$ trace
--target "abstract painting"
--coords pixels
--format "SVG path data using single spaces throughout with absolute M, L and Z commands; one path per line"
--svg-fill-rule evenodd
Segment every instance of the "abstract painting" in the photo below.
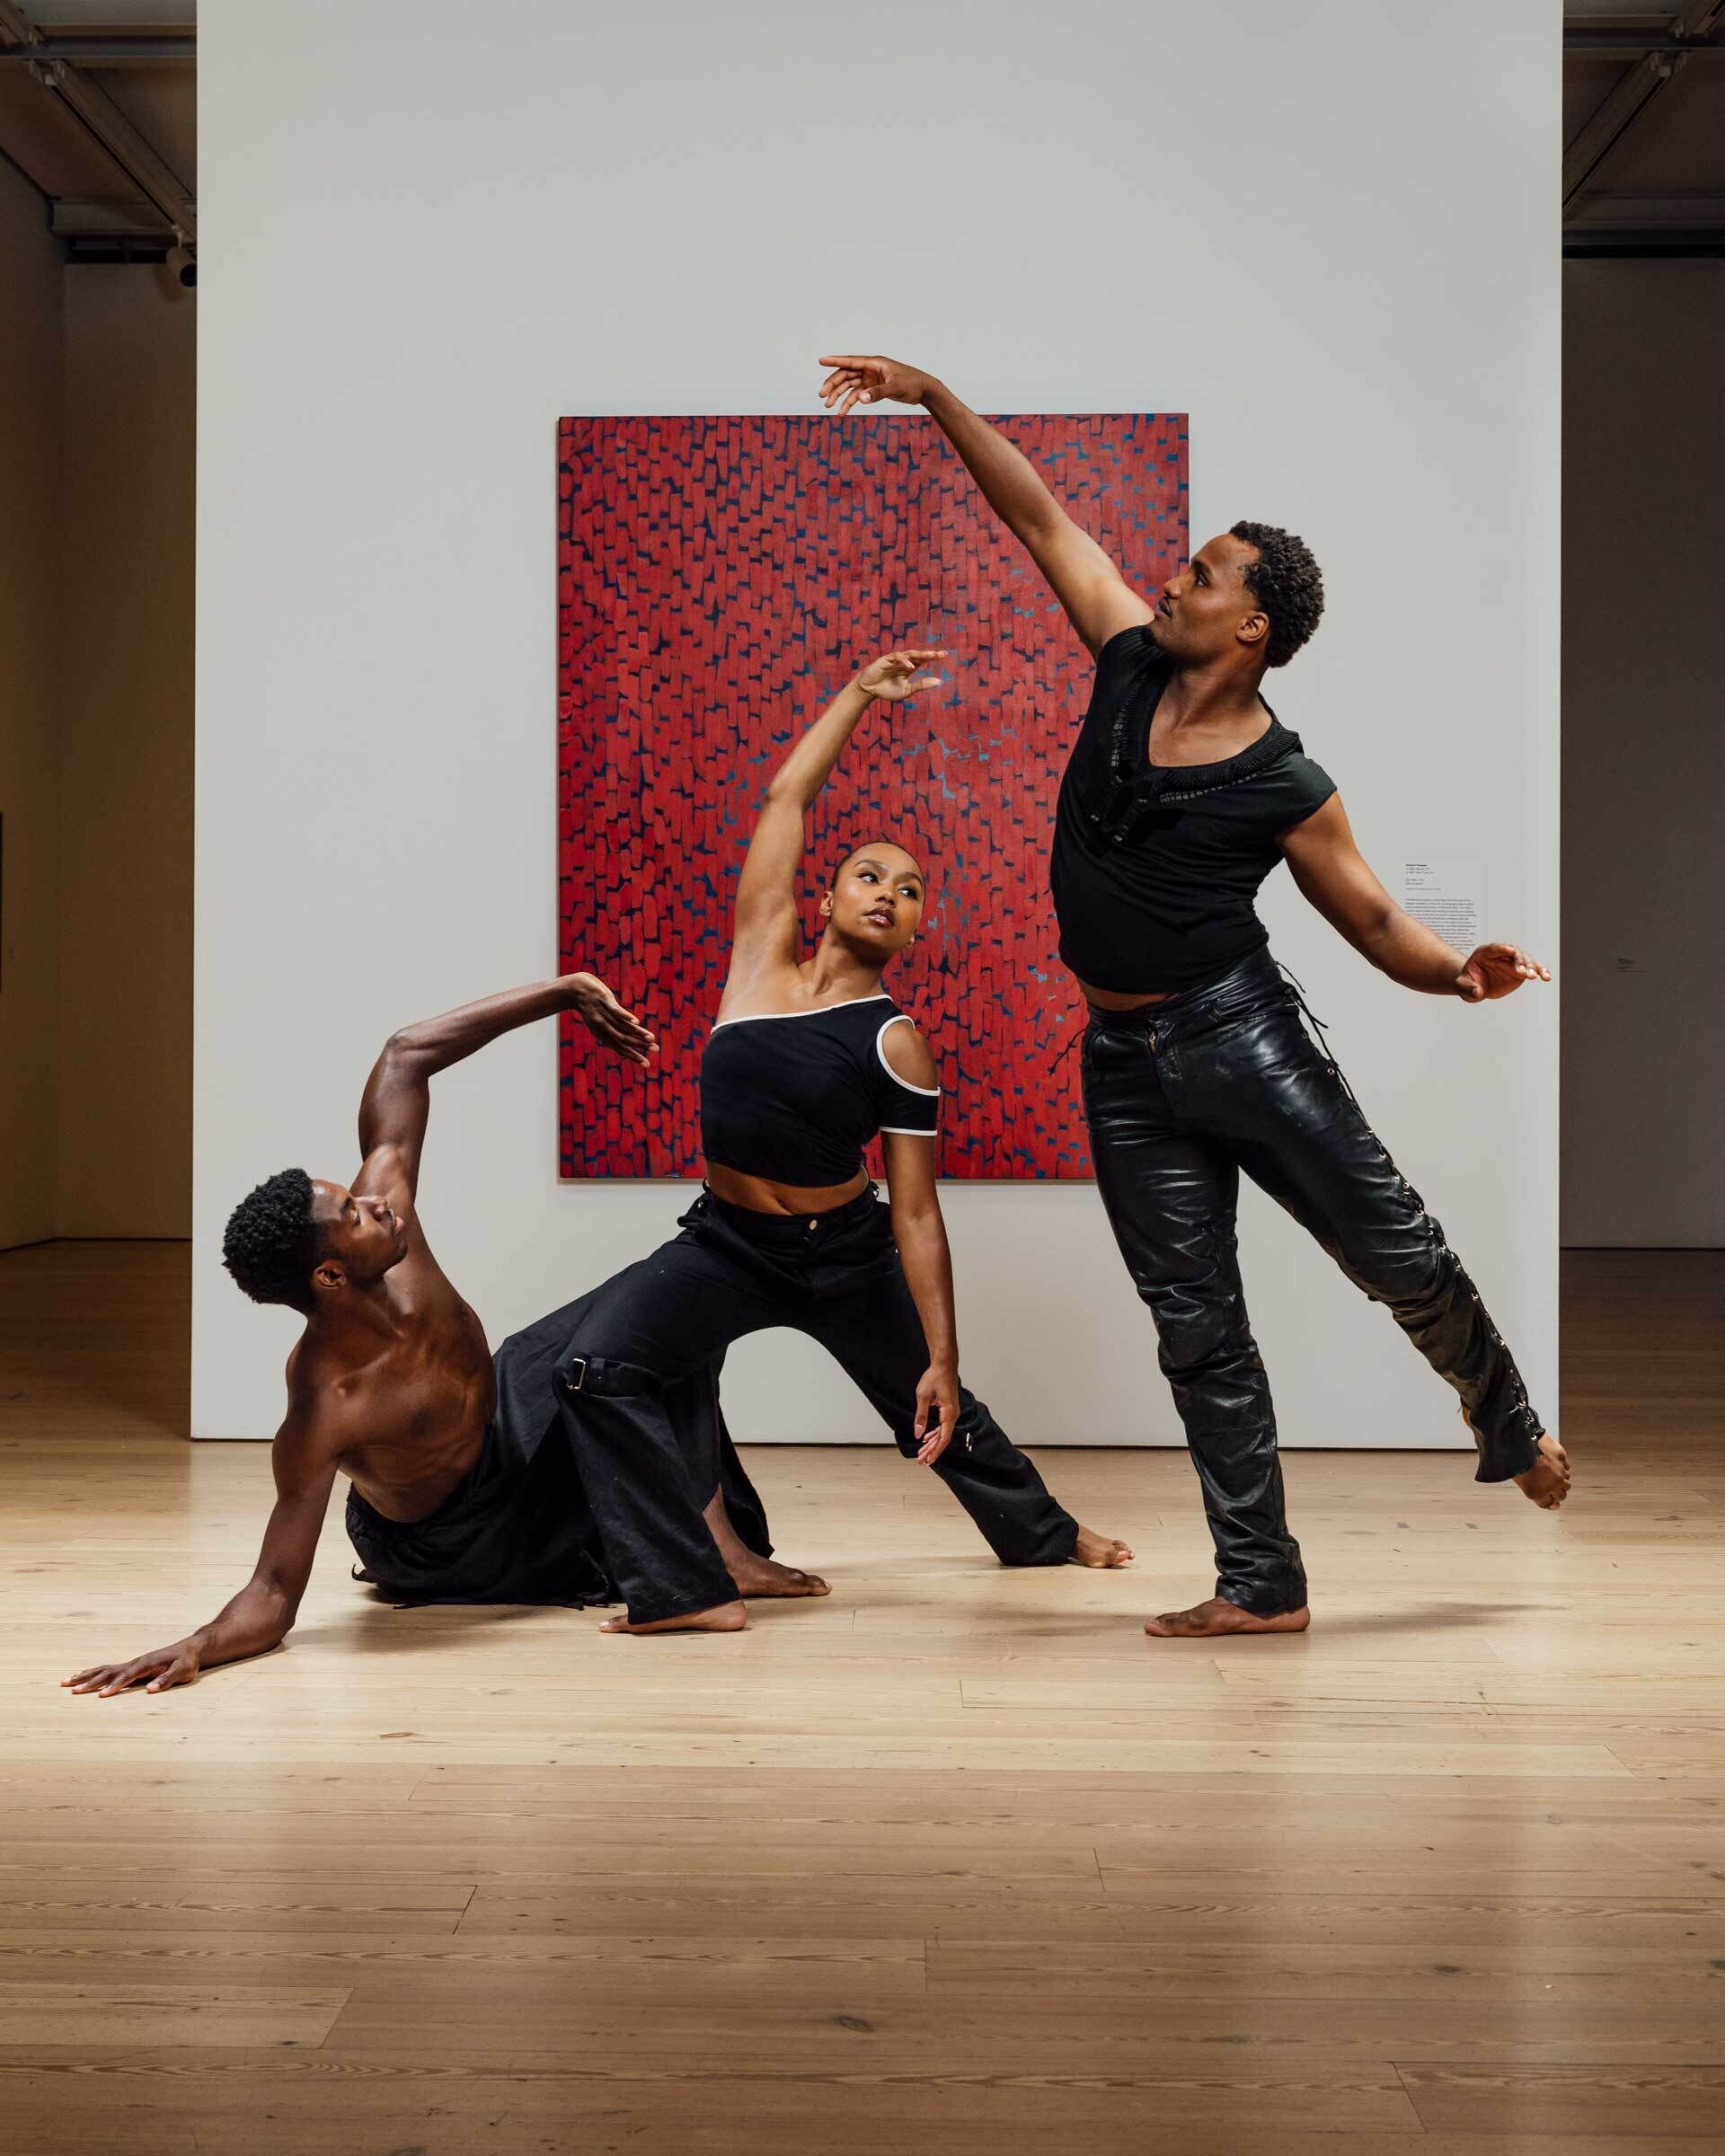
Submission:
M 1092 662 L 1027 557 L 995 519 L 942 436 L 922 414 L 841 421 L 824 415 L 564 419 L 559 428 L 559 911 L 562 966 L 597 972 L 659 1036 L 660 1057 L 649 1074 L 603 1056 L 567 1021 L 560 1049 L 560 1167 L 564 1178 L 686 1178 L 699 1173 L 699 1054 L 723 987 L 735 881 L 766 779 L 789 746 L 861 663 L 894 646 L 949 647 L 943 685 L 906 706 L 871 709 L 812 816 L 804 915 L 812 930 L 824 879 L 854 838 L 901 835 L 931 876 L 924 932 L 884 984 L 925 1030 L 942 1067 L 943 1176 L 972 1180 L 1078 1179 L 1089 1175 L 1073 1049 L 1083 1006 L 1057 956 L 1046 863 L 1058 781 L 1089 694 Z M 997 422 L 1139 588 L 1154 591 L 1188 554 L 1187 424 L 1182 415 L 1011 416 Z

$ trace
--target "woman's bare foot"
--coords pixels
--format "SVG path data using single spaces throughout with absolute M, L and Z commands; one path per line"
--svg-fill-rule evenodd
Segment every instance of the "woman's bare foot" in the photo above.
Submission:
M 1543 1509 L 1558 1509 L 1570 1492 L 1572 1475 L 1566 1451 L 1550 1434 L 1542 1434 L 1538 1441 L 1538 1460 L 1532 1469 L 1513 1478 L 1525 1495 Z
M 605 1633 L 645 1635 L 675 1632 L 732 1632 L 745 1629 L 748 1620 L 745 1604 L 740 1599 L 702 1611 L 690 1613 L 663 1620 L 637 1623 L 630 1621 L 626 1616 L 606 1619 L 598 1629 Z
M 1156 1638 L 1210 1638 L 1234 1635 L 1305 1631 L 1311 1622 L 1308 1606 L 1270 1616 L 1258 1616 L 1225 1599 L 1216 1597 L 1181 1612 L 1166 1613 L 1145 1621 L 1145 1632 Z
M 1105 1537 L 1080 1525 L 1069 1561 L 1091 1568 L 1119 1568 L 1134 1560 L 1135 1553 L 1132 1549 L 1122 1542 Z

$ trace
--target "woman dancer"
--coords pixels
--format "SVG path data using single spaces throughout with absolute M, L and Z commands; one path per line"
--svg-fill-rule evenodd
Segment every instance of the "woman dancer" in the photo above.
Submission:
M 927 1044 L 880 985 L 886 965 L 916 936 L 927 888 L 922 869 L 905 848 L 880 839 L 854 849 L 838 864 L 819 906 L 823 932 L 811 958 L 801 959 L 795 883 L 805 848 L 804 817 L 871 703 L 907 702 L 932 681 L 921 669 L 943 651 L 894 650 L 862 669 L 798 744 L 773 779 L 740 875 L 730 974 L 702 1064 L 702 1127 L 708 1181 L 674 1240 L 592 1296 L 559 1367 L 578 1463 L 627 1613 L 604 1626 L 613 1632 L 741 1630 L 747 1613 L 703 1516 L 666 1411 L 666 1392 L 750 1331 L 791 1325 L 826 1346 L 888 1424 L 902 1453 L 935 1470 L 1005 1565 L 1123 1566 L 1133 1552 L 1078 1525 L 959 1377 L 951 1268 L 935 1184 L 937 1070 Z M 881 1134 L 891 1206 L 878 1204 L 862 1148 Z

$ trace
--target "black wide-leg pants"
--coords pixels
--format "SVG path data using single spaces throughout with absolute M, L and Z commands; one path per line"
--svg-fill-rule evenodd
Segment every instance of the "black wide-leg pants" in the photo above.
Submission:
M 1128 1014 L 1092 1012 L 1083 1047 L 1084 1094 L 1098 1186 L 1124 1259 L 1158 1329 L 1161 1369 L 1169 1379 L 1200 1481 L 1217 1557 L 1217 1595 L 1258 1615 L 1302 1607 L 1307 1590 L 1297 1544 L 1287 1530 L 1273 1410 L 1265 1368 L 1251 1331 L 1236 1254 L 1236 1199 L 1242 1170 L 1306 1228 L 1358 1287 L 1386 1306 L 1412 1342 L 1460 1396 L 1477 1439 L 1479 1480 L 1501 1481 L 1533 1466 L 1542 1427 L 1511 1356 L 1441 1228 L 1380 1144 L 1338 1070 L 1304 1027 L 1299 998 L 1267 950 L 1257 952 L 1213 983 Z
M 929 1363 L 924 1330 L 891 1235 L 889 1210 L 870 1189 L 846 1205 L 811 1217 L 768 1215 L 738 1208 L 705 1192 L 681 1220 L 682 1234 L 594 1293 L 560 1355 L 557 1372 L 578 1468 L 631 1622 L 655 1621 L 734 1600 L 736 1591 L 701 1514 L 712 1490 L 695 1488 L 666 1404 L 675 1388 L 749 1332 L 789 1326 L 818 1341 L 853 1378 L 889 1428 L 902 1454 L 914 1458 L 916 1390 Z M 964 1390 L 955 1436 L 934 1468 L 1004 1565 L 1034 1566 L 1066 1562 L 1076 1541 L 1077 1524 L 1052 1498 L 1033 1464 L 1005 1436 L 983 1403 Z

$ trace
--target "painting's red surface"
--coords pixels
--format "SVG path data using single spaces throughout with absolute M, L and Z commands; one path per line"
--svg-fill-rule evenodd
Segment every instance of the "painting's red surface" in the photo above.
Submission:
M 560 1163 L 565 1177 L 686 1177 L 699 1173 L 697 1065 L 725 976 L 734 882 L 765 780 L 792 738 L 863 660 L 895 645 L 948 646 L 945 685 L 906 707 L 874 707 L 817 808 L 804 881 L 810 935 L 823 877 L 852 842 L 896 835 L 920 855 L 932 877 L 924 934 L 883 984 L 925 1029 L 943 1081 L 942 1173 L 969 1179 L 1079 1178 L 1090 1173 L 1069 1043 L 1081 1007 L 1059 961 L 1047 876 L 1049 829 L 1062 768 L 1090 692 L 1091 661 L 1025 556 L 996 524 L 937 429 L 921 416 L 854 420 L 767 417 L 564 420 L 560 426 L 560 933 L 562 967 L 596 971 L 659 1033 L 661 1056 L 646 1074 L 602 1055 L 567 1021 L 561 1049 Z M 1181 416 L 1022 416 L 999 422 L 1140 588 L 1153 591 L 1187 556 L 1187 426 Z

